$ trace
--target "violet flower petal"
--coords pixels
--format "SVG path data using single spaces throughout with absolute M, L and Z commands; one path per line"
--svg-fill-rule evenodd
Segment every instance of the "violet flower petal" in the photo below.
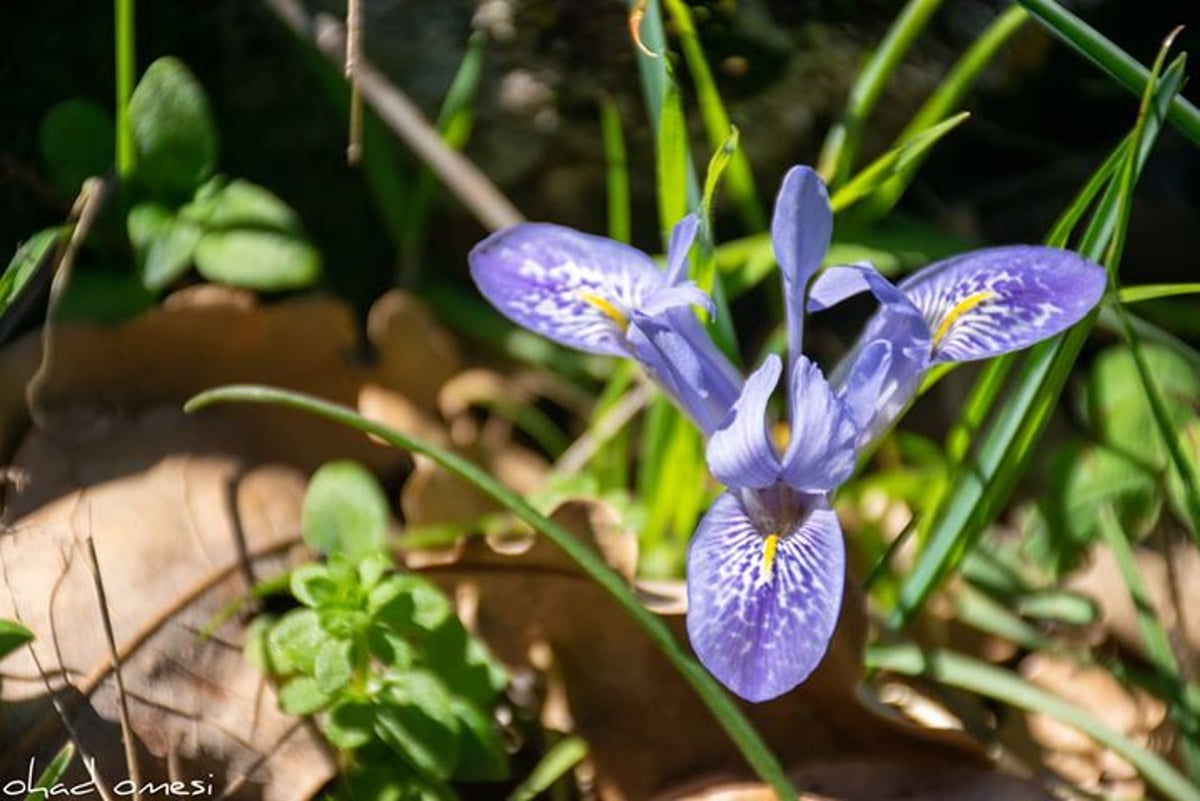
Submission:
M 803 682 L 822 660 L 836 625 L 843 592 L 845 563 L 844 546 L 837 518 L 822 496 L 803 496 L 780 484 L 770 489 L 722 493 L 702 520 L 689 549 L 687 627 L 691 643 L 702 664 L 724 685 L 746 700 L 757 702 L 775 698 Z M 773 529 L 772 513 L 795 519 L 781 530 Z
M 716 430 L 739 397 L 742 385 L 740 374 L 714 344 L 705 329 L 689 307 L 671 308 L 662 315 L 652 316 L 635 313 L 626 337 L 633 355 L 657 383 L 707 436 Z
M 930 362 L 931 334 L 922 314 L 898 289 L 868 264 L 828 268 L 814 281 L 810 297 L 810 308 L 820 311 L 862 291 L 871 291 L 880 302 L 880 308 L 870 320 L 858 342 L 832 373 L 830 383 L 853 417 L 859 430 L 856 446 L 860 451 L 887 429 L 904 410 L 912 399 Z
M 794 489 L 805 492 L 831 492 L 849 477 L 855 466 L 855 450 L 858 428 L 851 413 L 834 393 L 817 366 L 802 355 L 796 363 L 790 382 L 792 417 L 790 438 L 782 462 L 781 480 Z
M 514 226 L 492 234 L 473 248 L 468 257 L 472 276 L 483 296 L 511 320 L 563 345 L 587 351 L 611 355 L 630 356 L 623 337 L 633 311 L 640 308 L 647 299 L 667 286 L 665 276 L 644 253 L 620 243 L 553 224 L 531 223 Z
M 741 394 L 730 410 L 721 427 L 712 433 L 707 448 L 706 455 L 710 471 L 719 481 L 733 488 L 760 488 L 775 483 L 779 478 L 781 465 L 772 442 L 767 420 L 767 405 L 780 377 L 782 366 L 778 356 L 771 353 L 764 362 L 746 381 Z
M 931 265 L 906 279 L 898 287 L 922 313 L 932 335 L 932 363 L 959 362 L 988 358 L 1024 348 L 1063 331 L 1084 317 L 1101 299 L 1108 279 L 1103 269 L 1073 252 L 1040 246 L 1008 246 L 975 251 Z
M 785 176 L 776 199 L 771 226 L 772 243 L 782 276 L 789 351 L 788 365 L 790 370 L 801 353 L 805 304 L 805 290 L 809 281 L 819 268 L 831 242 L 833 220 L 826 187 L 818 175 L 809 166 L 792 167 Z

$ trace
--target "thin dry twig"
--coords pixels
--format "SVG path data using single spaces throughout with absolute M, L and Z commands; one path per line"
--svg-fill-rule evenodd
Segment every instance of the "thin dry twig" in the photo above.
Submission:
M 490 231 L 520 223 L 525 219 L 514 205 L 473 162 L 444 142 L 435 128 L 410 99 L 360 54 L 354 66 L 354 72 L 362 96 L 391 130 L 404 141 L 448 190 Z M 335 63 L 342 63 L 347 49 L 346 35 L 342 25 L 327 14 L 312 18 L 298 0 L 264 0 L 273 13 L 299 37 L 312 41 L 320 52 Z
M 26 386 L 26 403 L 31 419 L 36 427 L 45 428 L 39 402 L 41 391 L 48 378 L 53 365 L 52 346 L 54 327 L 54 316 L 61 296 L 69 283 L 75 258 L 83 241 L 87 236 L 99 214 L 111 185 L 110 181 L 94 177 L 85 180 L 73 206 L 69 220 L 72 230 L 67 242 L 60 248 L 50 289 L 46 319 L 41 332 L 42 348 L 42 358 L 37 370 Z
M 66 708 L 42 663 L 34 645 L 31 641 L 26 646 L 52 705 L 68 737 L 80 758 L 90 779 L 103 801 L 114 801 L 95 766 L 95 760 L 84 746 Z M 24 624 L 8 573 L 8 561 L 0 557 L 0 574 L 9 593 L 14 617 L 18 623 Z
M 120 722 L 128 775 L 134 786 L 133 798 L 137 801 L 141 800 L 141 772 L 134 742 L 134 735 L 129 717 L 128 698 L 121 668 L 121 660 L 114 633 L 105 589 L 93 538 L 89 532 L 85 541 L 89 558 L 89 564 L 94 586 L 117 689 Z
M 653 397 L 654 389 L 648 382 L 641 380 L 626 395 L 569 447 L 563 453 L 554 465 L 554 471 L 566 474 L 570 474 L 582 469 L 601 447 L 620 431 L 634 416 L 648 404 Z
M 349 128 L 347 150 L 347 162 L 352 166 L 356 166 L 361 159 L 362 139 L 362 100 L 358 72 L 358 66 L 361 59 L 362 43 L 361 0 L 348 0 L 347 5 L 346 30 L 346 41 L 344 73 L 350 85 L 349 118 Z

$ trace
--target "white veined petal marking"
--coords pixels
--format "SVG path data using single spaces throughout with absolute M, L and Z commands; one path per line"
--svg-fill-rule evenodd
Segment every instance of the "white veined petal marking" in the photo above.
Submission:
M 581 291 L 578 296 L 582 301 L 594 307 L 611 320 L 618 326 L 622 333 L 626 332 L 629 326 L 629 318 L 616 304 L 595 293 L 587 291 Z
M 942 318 L 932 336 L 932 346 L 936 349 L 941 342 L 950 331 L 955 323 L 961 317 L 985 303 L 998 297 L 997 293 L 990 289 L 986 289 L 970 294 L 955 304 Z

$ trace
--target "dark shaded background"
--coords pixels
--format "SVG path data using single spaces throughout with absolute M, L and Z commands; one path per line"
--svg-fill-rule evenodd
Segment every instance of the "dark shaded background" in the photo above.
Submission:
M 138 68 L 164 54 L 180 56 L 209 92 L 222 143 L 220 171 L 262 183 L 293 204 L 326 257 L 328 286 L 362 306 L 394 282 L 397 256 L 360 177 L 344 163 L 345 123 L 315 70 L 321 69 L 261 3 L 250 0 L 184 0 L 138 4 Z M 513 0 L 511 37 L 489 41 L 475 133 L 468 151 L 528 215 L 603 231 L 603 163 L 596 103 L 601 92 L 614 96 L 625 121 L 635 194 L 635 238 L 647 249 L 656 248 L 652 148 L 621 2 Z M 1057 213 L 1133 121 L 1137 100 L 1030 23 L 987 74 L 968 104 L 974 118 L 939 145 L 900 210 L 983 242 L 1038 241 Z M 865 50 L 878 41 L 901 4 L 882 0 L 711 0 L 695 3 L 706 49 L 766 198 L 788 164 L 814 161 L 824 132 L 836 117 Z M 0 26 L 6 34 L 0 65 L 0 252 L 11 253 L 21 239 L 63 217 L 71 199 L 55 195 L 42 177 L 36 150 L 36 127 L 50 105 L 79 95 L 111 107 L 113 70 L 111 3 L 47 2 L 2 4 Z M 1194 280 L 1200 246 L 1200 150 L 1170 130 L 1161 139 L 1140 186 L 1125 269 L 1126 280 Z M 476 4 L 472 0 L 366 0 L 367 52 L 432 116 L 462 56 Z M 953 0 L 944 6 L 897 76 L 870 123 L 864 158 L 886 146 L 954 60 L 1005 3 Z M 1093 0 L 1071 4 L 1079 13 L 1142 61 L 1151 61 L 1163 36 L 1175 25 L 1197 20 L 1192 0 Z M 463 274 L 465 250 L 485 232 L 455 202 L 442 197 L 417 274 L 454 280 Z M 1195 27 L 1181 38 L 1182 49 L 1200 50 Z M 732 218 L 718 221 L 726 237 L 741 234 Z M 310 3 L 310 8 L 342 12 L 337 3 Z

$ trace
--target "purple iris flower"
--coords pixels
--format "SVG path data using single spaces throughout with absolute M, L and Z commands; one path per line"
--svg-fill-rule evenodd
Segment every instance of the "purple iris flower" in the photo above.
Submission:
M 830 267 L 813 281 L 831 241 L 832 215 L 826 189 L 814 171 L 798 165 L 786 175 L 776 201 L 770 235 L 783 279 L 788 346 L 787 364 L 772 354 L 746 381 L 714 346 L 690 307 L 711 307 L 711 300 L 685 278 L 686 254 L 697 231 L 695 217 L 685 218 L 673 232 L 666 273 L 657 270 L 647 256 L 627 246 L 553 225 L 525 224 L 494 234 L 470 253 L 471 273 L 484 296 L 513 320 L 570 347 L 637 359 L 709 437 L 706 455 L 712 474 L 727 486 L 702 519 L 688 551 L 688 636 L 701 662 L 732 691 L 753 702 L 775 698 L 804 681 L 823 658 L 837 622 L 845 579 L 845 548 L 830 496 L 852 474 L 857 454 L 891 424 L 912 399 L 926 371 L 935 364 L 986 358 L 1029 346 L 1074 324 L 1100 300 L 1107 282 L 1103 269 L 1070 252 L 1043 247 L 1017 246 L 978 251 L 932 265 L 895 286 L 868 265 Z M 827 379 L 801 352 L 805 308 L 822 310 L 864 291 L 871 291 L 881 304 L 856 346 Z M 784 374 L 790 422 L 785 442 L 775 440 L 767 406 Z

